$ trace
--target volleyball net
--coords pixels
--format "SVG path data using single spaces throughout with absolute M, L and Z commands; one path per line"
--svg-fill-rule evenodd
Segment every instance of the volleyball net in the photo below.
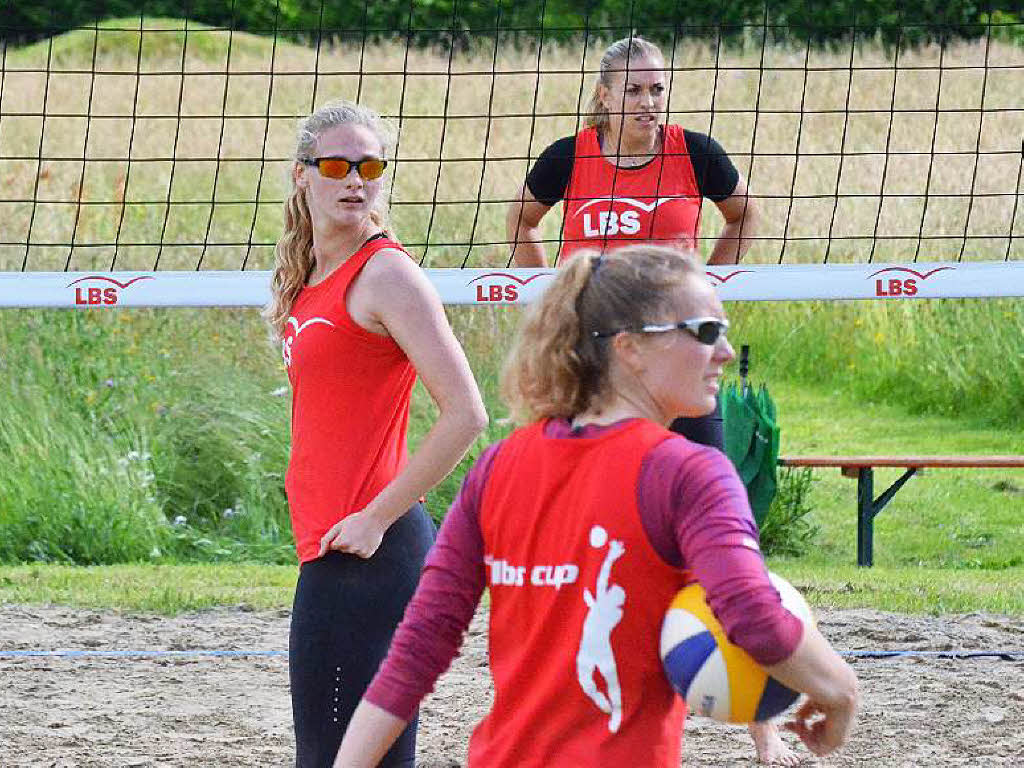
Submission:
M 581 129 L 603 50 L 622 30 L 582 23 L 572 30 L 522 27 L 451 28 L 452 45 L 422 45 L 408 29 L 329 29 L 243 31 L 143 15 L 105 21 L 16 46 L 17 31 L 4 30 L 0 65 L 0 306 L 253 306 L 265 303 L 299 120 L 327 100 L 346 98 L 371 106 L 399 126 L 398 145 L 386 176 L 395 234 L 424 266 L 447 303 L 511 303 L 530 300 L 542 289 L 552 271 L 512 269 L 505 218 L 532 164 L 546 146 Z M 785 37 L 766 15 L 764 23 L 693 30 L 630 19 L 628 29 L 657 41 L 664 52 L 668 90 L 666 121 L 714 136 L 746 179 L 760 214 L 752 248 L 741 265 L 707 268 L 723 299 L 887 298 L 1024 295 L 1024 213 L 1020 209 L 1024 125 L 1022 24 L 988 19 L 973 38 L 909 45 L 923 26 L 907 21 L 889 30 L 832 29 L 827 47 L 797 30 Z M 712 202 L 704 201 L 699 249 L 709 254 L 723 222 Z M 560 205 L 541 222 L 549 260 L 557 253 L 562 227 Z

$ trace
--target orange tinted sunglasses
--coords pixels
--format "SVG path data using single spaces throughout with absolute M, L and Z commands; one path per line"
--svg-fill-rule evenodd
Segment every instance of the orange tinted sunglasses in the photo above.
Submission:
M 387 166 L 387 160 L 369 158 L 354 162 L 342 157 L 330 156 L 303 160 L 304 165 L 316 166 L 322 177 L 339 180 L 345 178 L 354 167 L 359 175 L 363 180 L 375 180 L 382 176 Z

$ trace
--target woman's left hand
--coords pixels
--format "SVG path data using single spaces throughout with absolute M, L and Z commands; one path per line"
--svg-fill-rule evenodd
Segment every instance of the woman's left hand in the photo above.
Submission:
M 331 549 L 356 555 L 365 559 L 371 558 L 380 545 L 384 534 L 388 530 L 389 525 L 372 512 L 365 509 L 345 517 L 329 529 L 321 539 L 318 557 L 321 557 Z

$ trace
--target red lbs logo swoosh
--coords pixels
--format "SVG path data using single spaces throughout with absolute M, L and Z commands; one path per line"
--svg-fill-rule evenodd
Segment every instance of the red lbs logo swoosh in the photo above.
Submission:
M 724 276 L 710 271 L 706 271 L 707 276 L 715 287 L 718 287 L 725 284 L 738 275 L 750 273 L 752 270 L 736 270 Z
M 502 302 L 514 303 L 519 299 L 519 289 L 540 278 L 552 276 L 547 273 L 536 274 L 526 278 L 521 278 L 516 275 L 504 272 L 493 272 L 477 276 L 466 283 L 467 287 L 476 283 L 476 301 L 481 303 Z
M 111 277 L 103 275 L 96 275 L 79 278 L 68 284 L 68 288 L 75 286 L 80 283 L 95 281 L 111 283 L 112 287 L 103 288 L 93 285 L 75 288 L 75 304 L 85 306 L 117 305 L 119 298 L 119 290 L 124 290 L 133 284 L 142 280 L 148 280 L 155 279 L 151 276 L 140 276 L 123 283 Z
M 942 266 L 923 273 L 907 267 L 888 267 L 877 271 L 868 276 L 868 279 L 875 278 L 875 297 L 911 297 L 917 295 L 919 289 L 918 281 L 923 282 L 938 272 L 956 269 L 951 266 Z M 891 277 L 886 280 L 876 277 L 884 273 L 901 273 L 914 276 L 912 277 Z

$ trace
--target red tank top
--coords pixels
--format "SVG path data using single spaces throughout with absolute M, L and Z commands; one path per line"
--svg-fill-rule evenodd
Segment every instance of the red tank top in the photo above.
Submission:
M 316 559 L 321 536 L 340 519 L 363 508 L 400 472 L 407 459 L 406 438 L 411 392 L 416 378 L 415 369 L 393 338 L 370 332 L 355 323 L 345 307 L 346 292 L 370 258 L 384 248 L 404 250 L 393 240 L 382 238 L 368 242 L 318 285 L 304 287 L 293 304 L 282 345 L 284 361 L 293 390 L 291 456 L 285 480 L 299 562 Z
M 666 681 L 659 658 L 659 635 L 664 612 L 684 580 L 684 571 L 668 566 L 650 546 L 637 507 L 637 480 L 644 455 L 672 433 L 657 425 L 639 419 L 619 430 L 592 438 L 557 439 L 543 436 L 543 421 L 514 432 L 499 450 L 481 497 L 480 522 L 490 596 L 490 664 L 495 690 L 494 706 L 471 736 L 469 765 L 490 768 L 577 768 L 581 766 L 679 767 L 681 756 L 681 738 L 686 706 Z
M 654 160 L 639 168 L 618 168 L 603 157 L 596 128 L 587 128 L 577 135 L 572 173 L 564 200 L 564 218 L 560 259 L 582 248 L 606 249 L 639 242 L 651 242 L 690 249 L 696 248 L 701 204 L 701 196 L 687 148 L 683 128 L 667 124 L 663 129 L 663 150 Z

